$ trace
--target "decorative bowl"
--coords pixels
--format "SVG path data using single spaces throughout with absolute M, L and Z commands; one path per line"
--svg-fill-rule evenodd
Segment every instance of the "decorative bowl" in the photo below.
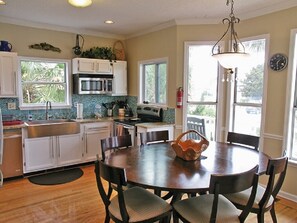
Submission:
M 179 135 L 177 138 L 171 145 L 176 154 L 176 156 L 184 160 L 188 161 L 192 161 L 196 160 L 200 157 L 202 152 L 204 151 L 208 148 L 209 142 L 202 134 L 195 130 L 189 130 Z M 181 140 L 183 136 L 184 136 L 189 133 L 195 133 L 199 135 L 200 137 L 200 141 L 198 142 L 192 139 L 188 139 L 184 141 Z

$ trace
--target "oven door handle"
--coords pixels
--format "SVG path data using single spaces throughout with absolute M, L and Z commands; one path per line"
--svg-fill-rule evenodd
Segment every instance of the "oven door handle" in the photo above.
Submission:
M 121 136 L 119 135 L 124 135 L 126 131 L 127 133 L 128 131 L 128 133 L 132 131 L 134 131 L 135 127 L 134 129 L 134 126 L 129 126 L 122 124 L 116 124 L 115 127 L 116 135 Z
M 123 128 L 130 130 L 134 130 L 134 127 L 127 126 L 123 125 Z

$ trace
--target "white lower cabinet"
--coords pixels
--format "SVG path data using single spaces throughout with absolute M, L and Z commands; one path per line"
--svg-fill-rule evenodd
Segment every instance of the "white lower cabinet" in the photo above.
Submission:
M 23 152 L 24 160 L 24 165 L 23 169 L 24 173 L 41 170 L 53 168 L 55 167 L 54 153 L 53 148 L 51 137 L 44 137 L 40 138 L 35 138 L 25 139 L 24 146 L 24 154 Z
M 111 137 L 112 123 L 110 122 L 98 122 L 96 123 L 90 123 L 82 124 L 81 127 L 81 131 L 83 134 L 84 149 L 83 150 L 84 161 L 92 161 L 96 160 L 96 155 L 98 154 L 101 159 L 101 139 Z
M 74 134 L 72 135 L 67 135 L 47 137 L 33 138 L 28 138 L 24 139 L 24 173 L 27 173 L 42 170 L 54 168 L 68 165 L 77 164 L 82 162 L 82 142 L 80 134 Z
M 68 165 L 77 164 L 82 162 L 82 142 L 81 138 L 80 133 L 79 134 L 58 136 L 56 137 L 57 141 L 56 143 L 57 147 L 56 146 L 57 156 L 57 163 L 59 166 L 63 166 Z
M 112 122 L 94 122 L 92 123 L 85 123 L 80 125 L 80 133 L 74 134 L 47 137 L 27 138 L 26 129 L 23 133 L 23 167 L 24 173 L 28 173 L 32 172 L 45 170 L 65 166 L 83 163 L 84 162 L 88 162 L 96 160 L 97 153 L 101 158 L 101 142 L 100 140 L 111 136 L 112 130 Z

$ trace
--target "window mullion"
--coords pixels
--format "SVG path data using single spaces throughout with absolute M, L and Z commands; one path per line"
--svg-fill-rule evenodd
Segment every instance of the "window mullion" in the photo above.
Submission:
M 155 102 L 158 103 L 159 103 L 159 96 L 160 92 L 159 87 L 159 65 L 161 64 L 156 64 L 155 69 Z

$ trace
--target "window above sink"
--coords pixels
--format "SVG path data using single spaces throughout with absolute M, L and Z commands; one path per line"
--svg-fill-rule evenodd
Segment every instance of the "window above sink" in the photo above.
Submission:
M 51 101 L 52 105 L 52 108 L 71 108 L 70 81 L 70 68 L 71 62 L 70 60 L 56 59 L 39 58 L 27 57 L 19 57 L 19 81 L 20 91 L 19 98 L 20 106 L 19 106 L 21 110 L 44 109 L 46 101 Z

